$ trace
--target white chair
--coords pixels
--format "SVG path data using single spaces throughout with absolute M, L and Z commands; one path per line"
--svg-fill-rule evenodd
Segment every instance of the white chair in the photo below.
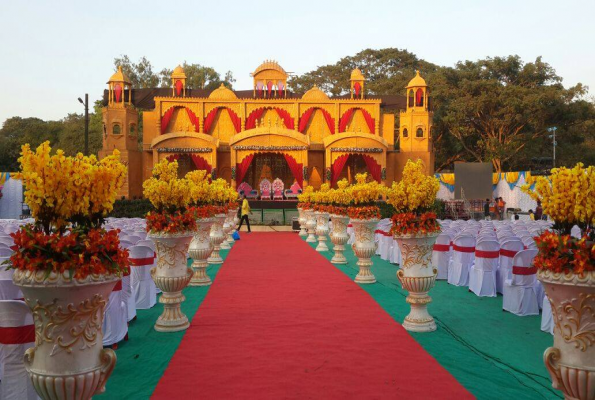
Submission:
M 8 247 L 9 248 L 13 246 L 14 244 L 14 239 L 13 241 L 12 237 L 8 237 L 2 236 L 4 237 L 0 237 L 0 244 L 2 244 Z
M 6 258 L 4 257 L 10 257 L 14 252 L 9 248 L 4 245 L 0 244 L 0 257 Z
M 131 265 L 131 282 L 132 292 L 134 296 L 137 309 L 148 309 L 153 307 L 156 303 L 157 290 L 154 282 L 151 277 L 150 271 L 155 263 L 155 257 L 154 250 L 145 246 L 133 246 L 129 248 L 129 258 Z
M 432 266 L 437 269 L 438 273 L 436 279 L 446 280 L 448 277 L 448 269 L 451 257 L 451 237 L 447 234 L 441 233 L 437 238 L 435 243 L 433 247 L 432 260 Z
M 6 276 L 0 279 L 0 300 L 18 300 L 23 298 L 23 295 L 21 291 L 13 282 L 11 277 L 6 277 Z
M 448 283 L 457 286 L 468 286 L 469 270 L 474 261 L 475 246 L 476 242 L 474 237 L 467 235 L 463 235 L 454 239 L 453 246 L 453 254 L 452 261 L 449 266 L 448 273 Z
M 129 322 L 136 317 L 136 298 L 133 293 L 131 280 L 130 271 L 122 277 L 122 298 L 126 307 L 127 313 L 127 321 Z
M 502 242 L 500 249 L 499 265 L 496 274 L 496 288 L 498 293 L 503 293 L 504 281 L 512 278 L 512 273 L 513 259 L 516 254 L 524 249 L 523 243 L 517 238 L 511 238 Z
M 542 304 L 542 308 L 541 331 L 547 332 L 553 335 L 554 324 L 552 311 L 551 307 L 551 303 L 550 303 L 548 298 L 544 297 Z
M 32 316 L 28 307 L 23 301 L 7 300 L 0 300 L 0 400 L 32 400 L 38 398 L 24 365 L 23 358 L 25 351 L 29 348 L 34 346 L 35 332 Z
M 469 272 L 469 289 L 478 296 L 483 297 L 497 297 L 496 286 L 496 271 L 498 267 L 499 253 L 500 247 L 497 241 L 484 240 L 476 244 L 475 259 L 474 265 Z
M 514 256 L 512 272 L 512 278 L 505 281 L 503 291 L 503 309 L 519 316 L 534 315 L 539 315 L 539 308 L 538 297 L 535 289 L 536 281 L 536 268 L 532 266 L 532 261 L 537 254 L 537 250 L 524 250 L 519 252 Z
M 127 310 L 126 305 L 123 299 L 122 287 L 122 280 L 119 280 L 110 294 L 108 302 L 105 311 L 103 325 L 103 330 L 104 334 L 103 341 L 103 346 L 110 346 L 118 343 L 125 338 L 128 332 L 128 327 Z
M 153 241 L 148 239 L 144 239 L 146 240 L 142 240 L 136 243 L 136 246 L 143 246 L 148 247 L 154 250 L 155 250 L 155 245 Z

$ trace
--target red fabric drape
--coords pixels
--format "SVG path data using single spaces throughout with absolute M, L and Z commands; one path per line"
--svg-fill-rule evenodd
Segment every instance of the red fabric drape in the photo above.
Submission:
M 362 156 L 366 164 L 368 171 L 371 175 L 377 182 L 381 182 L 381 166 L 370 156 L 364 154 Z
M 423 106 L 423 90 L 420 88 L 418 88 L 415 94 L 416 102 L 416 106 L 420 106 L 419 107 Z
M 196 154 L 191 154 L 191 157 L 196 169 L 201 170 L 205 170 L 210 174 L 212 170 L 212 168 L 206 160 L 200 156 Z
M 310 108 L 304 112 L 299 121 L 298 131 L 302 133 L 304 133 L 307 125 L 311 117 L 315 110 L 315 108 Z
M 7 345 L 22 344 L 31 343 L 35 342 L 35 329 L 34 325 L 24 325 L 26 326 L 12 327 L 0 327 L 0 344 Z
M 171 154 L 173 155 L 169 155 L 166 157 L 169 162 L 171 162 L 175 160 L 179 160 L 180 156 L 180 154 Z
M 288 164 L 289 167 L 300 188 L 303 188 L 303 171 L 302 173 L 303 164 L 299 163 L 291 156 L 287 154 L 284 154 L 285 159 Z
M 181 80 L 177 80 L 175 83 L 175 88 L 176 94 L 177 96 L 181 96 L 183 88 L 183 84 Z
M 254 129 L 256 126 L 256 121 L 260 119 L 264 113 L 265 109 L 264 108 L 260 108 L 255 110 L 250 114 L 246 120 L 245 130 L 251 129 Z
M 354 85 L 355 94 L 358 98 L 360 96 L 361 88 L 361 86 L 359 82 L 356 82 Z
M 347 110 L 340 119 L 339 124 L 339 132 L 345 132 L 348 124 L 355 110 L 355 109 L 352 108 Z
M 268 96 L 270 99 L 271 95 L 273 86 L 273 84 L 270 80 L 267 84 L 267 90 Z
M 294 122 L 290 115 L 288 111 L 282 109 L 276 108 L 277 113 L 282 120 L 283 120 L 285 125 L 287 129 L 294 129 Z
M 199 132 L 199 124 L 197 116 L 188 108 L 186 108 L 187 113 L 189 118 L 191 122 L 194 126 L 194 130 L 195 132 Z
M 341 173 L 350 156 L 349 154 L 345 154 L 340 156 L 336 159 L 332 165 L 331 172 L 331 187 L 335 185 L 338 180 Z
M 163 135 L 166 131 L 169 123 L 173 115 L 174 109 L 176 108 L 172 107 L 165 112 L 161 119 L 161 132 Z
M 208 134 L 215 119 L 219 110 L 219 108 L 215 108 L 209 112 L 206 117 L 204 121 L 204 133 Z
M 249 167 L 254 157 L 254 154 L 247 155 L 240 163 L 236 165 L 236 181 L 239 185 L 242 182 Z
M 228 108 L 227 109 L 228 113 L 231 120 L 237 133 L 239 133 L 241 129 L 241 120 L 239 116 L 232 110 Z
M 118 84 L 116 84 L 114 88 L 115 100 L 116 102 L 120 102 L 123 90 L 122 91 L 122 86 Z
M 361 110 L 364 116 L 366 122 L 370 131 L 370 133 L 374 134 L 375 132 L 375 121 L 373 117 L 365 110 L 361 109 L 363 110 Z
M 331 134 L 334 134 L 335 132 L 335 123 L 334 119 L 326 110 L 322 110 L 324 117 Z

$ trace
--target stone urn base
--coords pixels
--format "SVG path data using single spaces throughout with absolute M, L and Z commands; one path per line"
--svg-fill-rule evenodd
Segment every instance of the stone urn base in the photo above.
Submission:
M 325 212 L 315 212 L 316 222 L 316 235 L 318 235 L 318 244 L 315 250 L 319 252 L 324 252 L 329 250 L 326 241 L 326 236 L 329 232 L 329 228 L 328 224 L 329 214 Z
M 353 246 L 354 253 L 358 258 L 357 264 L 359 267 L 359 271 L 354 281 L 361 284 L 369 284 L 376 283 L 376 279 L 371 270 L 373 264 L 371 257 L 376 253 L 376 244 L 374 238 L 374 232 L 375 228 L 378 223 L 378 219 L 365 220 L 351 219 L 355 235 L 355 242 Z
M 221 243 L 225 240 L 225 234 L 223 231 L 223 225 L 226 218 L 226 214 L 217 214 L 215 217 L 215 221 L 211 227 L 210 240 L 214 247 L 212 252 L 207 261 L 209 265 L 210 264 L 220 264 L 224 262 L 220 254 L 221 247 Z
M 349 236 L 347 233 L 347 226 L 349 222 L 349 217 L 340 215 L 331 215 L 330 217 L 333 224 L 333 229 L 330 236 L 332 242 L 334 246 L 333 248 L 334 254 L 331 260 L 331 263 L 339 265 L 343 264 L 347 264 L 347 259 L 343 253 L 345 249 L 345 244 L 349 241 Z
M 305 211 L 301 209 L 298 208 L 298 212 L 299 218 L 298 218 L 300 229 L 298 236 L 305 237 L 308 235 L 306 228 L 306 222 Z
M 214 247 L 210 240 L 210 233 L 214 218 L 197 219 L 197 230 L 189 246 L 189 254 L 193 261 L 192 268 L 194 272 L 193 276 L 189 284 L 191 286 L 206 286 L 211 285 L 212 282 L 206 271 L 208 264 L 207 259 L 211 254 Z
M 116 275 L 90 276 L 83 280 L 71 280 L 66 272 L 63 276 L 52 272 L 47 278 L 43 270 L 35 272 L 16 270 L 13 275 L 13 281 L 22 291 L 27 305 L 31 309 L 35 326 L 35 347 L 25 350 L 24 364 L 34 388 L 42 399 L 89 399 L 93 396 L 104 392 L 106 382 L 115 367 L 116 355 L 111 349 L 103 349 L 102 342 L 103 336 L 102 327 L 106 305 L 112 290 L 119 279 Z
M 313 210 L 305 210 L 306 226 L 308 237 L 307 235 L 306 242 L 310 243 L 314 243 L 318 241 L 315 235 L 316 223 L 316 219 Z
M 554 324 L 554 346 L 546 349 L 544 355 L 544 362 L 552 380 L 552 387 L 561 391 L 566 399 L 595 400 L 595 272 L 588 272 L 583 275 L 555 273 L 547 270 L 538 270 L 537 277 L 544 286 L 546 294 L 551 304 Z

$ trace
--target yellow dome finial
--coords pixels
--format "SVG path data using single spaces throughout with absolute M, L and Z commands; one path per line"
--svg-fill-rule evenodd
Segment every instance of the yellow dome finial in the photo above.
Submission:
M 416 70 L 416 74 L 414 78 L 410 80 L 410 81 L 406 87 L 406 88 L 417 87 L 427 87 L 426 81 L 421 77 L 419 70 Z

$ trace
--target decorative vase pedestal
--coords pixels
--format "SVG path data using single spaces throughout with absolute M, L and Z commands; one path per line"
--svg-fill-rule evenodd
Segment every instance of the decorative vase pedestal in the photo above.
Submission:
M 315 251 L 321 252 L 328 251 L 328 247 L 326 244 L 326 236 L 329 232 L 328 219 L 329 221 L 329 214 L 325 212 L 315 212 L 316 222 L 316 235 L 318 235 L 318 244 Z
M 436 330 L 436 325 L 432 316 L 428 313 L 427 306 L 432 300 L 428 293 L 435 283 L 437 272 L 431 265 L 431 260 L 434 244 L 438 235 L 436 232 L 432 234 L 416 236 L 411 235 L 403 236 L 394 235 L 396 241 L 397 240 L 402 257 L 402 261 L 397 276 L 403 288 L 409 292 L 409 294 L 406 299 L 411 308 L 410 314 L 406 316 L 402 325 L 406 330 L 416 332 L 430 332 Z
M 207 260 L 208 264 L 220 264 L 224 262 L 219 252 L 221 248 L 221 244 L 225 239 L 225 235 L 222 228 L 226 218 L 226 214 L 217 214 L 211 228 L 210 237 L 211 242 L 214 248 L 211 254 Z
M 104 392 L 106 382 L 112 372 L 116 362 L 116 354 L 110 349 L 103 349 L 102 341 L 103 337 L 102 327 L 106 305 L 110 294 L 119 278 L 113 275 L 90 276 L 84 280 L 70 280 L 67 272 L 64 276 L 52 272 L 46 279 L 44 270 L 35 272 L 15 270 L 13 277 L 14 284 L 20 288 L 27 304 L 32 312 L 35 325 L 35 347 L 25 350 L 24 364 L 36 392 L 42 399 L 89 399 L 93 396 Z
M 225 214 L 225 217 L 222 225 L 223 239 L 220 244 L 220 249 L 224 250 L 228 250 L 231 249 L 230 243 L 228 241 L 228 237 L 230 233 L 232 227 L 229 221 L 229 218 L 227 214 Z
M 213 218 L 197 219 L 197 230 L 189 246 L 189 254 L 193 261 L 192 268 L 194 272 L 189 284 L 191 286 L 206 286 L 211 285 L 212 282 L 206 271 L 208 264 L 207 259 L 211 254 L 214 247 L 210 240 L 211 227 L 215 219 Z
M 316 224 L 316 218 L 313 210 L 305 210 L 306 225 L 308 236 L 305 242 L 314 243 L 317 241 L 315 234 Z
M 308 235 L 306 228 L 306 218 L 305 211 L 299 208 L 298 207 L 298 211 L 299 219 L 298 219 L 300 227 L 299 236 L 304 237 Z
M 345 249 L 344 245 L 348 242 L 349 236 L 347 233 L 347 226 L 349 222 L 349 217 L 340 215 L 330 215 L 331 220 L 333 224 L 333 228 L 332 232 L 330 236 L 332 242 L 334 246 L 333 248 L 334 254 L 331 260 L 331 263 L 336 264 L 347 264 L 347 260 L 343 253 L 344 249 Z
M 595 398 L 595 272 L 587 272 L 580 276 L 573 273 L 563 274 L 541 269 L 537 273 L 537 278 L 542 282 L 551 305 L 554 324 L 554 346 L 546 349 L 544 355 L 544 362 L 552 380 L 552 387 L 563 392 L 566 399 L 591 400 Z
M 151 275 L 156 285 L 162 292 L 159 302 L 164 305 L 164 310 L 154 326 L 155 330 L 161 332 L 173 332 L 187 329 L 189 325 L 188 317 L 181 312 L 181 304 L 186 298 L 181 292 L 188 284 L 194 273 L 187 265 L 187 255 L 190 243 L 195 235 L 192 231 L 178 234 L 150 234 L 149 238 L 154 241 L 157 257 L 156 267 L 151 268 Z
M 355 235 L 355 242 L 353 246 L 354 253 L 358 258 L 359 271 L 355 279 L 355 283 L 366 284 L 371 284 L 376 282 L 376 279 L 371 270 L 373 263 L 370 258 L 375 254 L 377 247 L 374 238 L 374 232 L 379 220 L 377 219 L 365 220 L 355 219 L 351 219 Z
M 234 222 L 237 217 L 237 213 L 238 209 L 236 208 L 237 209 L 232 209 L 228 211 L 227 217 L 228 223 L 230 226 L 230 228 L 227 234 L 226 240 L 229 245 L 233 245 L 235 242 L 235 240 L 232 235 L 236 231 L 235 227 L 238 225 Z

